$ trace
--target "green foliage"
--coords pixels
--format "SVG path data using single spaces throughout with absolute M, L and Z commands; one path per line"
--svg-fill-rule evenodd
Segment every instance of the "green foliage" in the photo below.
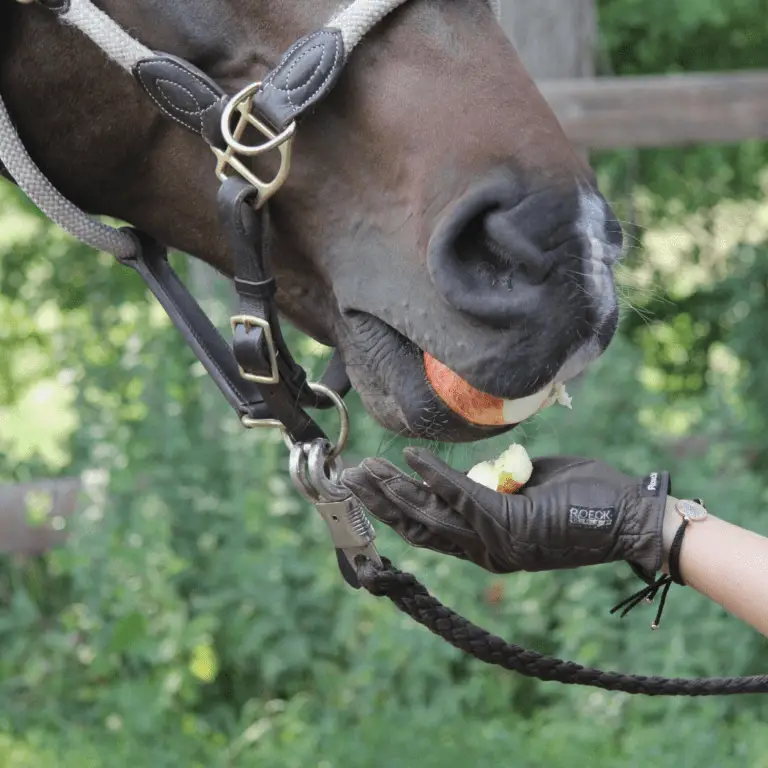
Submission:
M 4 187 L 0 206 L 0 481 L 85 473 L 82 508 L 69 524 L 69 544 L 41 559 L 0 561 L 0 764 L 9 768 L 173 767 L 346 768 L 454 768 L 486 764 L 564 768 L 587 759 L 597 768 L 691 767 L 768 768 L 764 705 L 754 699 L 656 700 L 530 681 L 470 661 L 400 615 L 391 605 L 342 585 L 325 529 L 315 512 L 294 493 L 286 479 L 284 446 L 274 434 L 243 431 L 135 276 L 65 239 Z M 610 194 L 632 199 L 648 232 L 638 231 L 649 247 L 632 255 L 624 273 L 627 307 L 620 336 L 575 392 L 576 410 L 552 409 L 517 432 L 532 454 L 567 452 L 600 457 L 631 473 L 667 466 L 682 493 L 702 495 L 718 514 L 768 534 L 764 403 L 768 400 L 766 340 L 767 225 L 747 236 L 734 221 L 766 213 L 743 202 L 717 217 L 718 202 L 755 196 L 766 158 L 763 144 L 737 147 L 606 155 L 597 164 Z M 637 586 L 627 568 L 608 566 L 579 572 L 498 577 L 405 545 L 378 525 L 381 550 L 404 568 L 415 570 L 441 599 L 500 635 L 543 652 L 610 669 L 681 676 L 765 673 L 768 666 L 767 642 L 705 599 L 686 590 L 674 590 L 661 632 L 649 631 L 652 609 L 639 609 L 622 622 L 607 615 L 609 608 Z M 689 0 L 671 6 L 660 0 L 603 0 L 600 4 L 607 56 L 618 73 L 765 66 L 766 17 L 762 2 Z M 349 457 L 381 454 L 398 461 L 403 442 L 374 427 L 352 396 L 354 432 Z M 497 454 L 508 438 L 442 450 L 452 463 L 465 466 Z M 295 335 L 291 341 L 311 368 L 320 369 L 319 350 Z M 671 253 L 681 231 L 689 237 L 674 261 Z M 732 224 L 723 246 L 718 220 Z M 225 327 L 219 302 L 207 303 Z
M 764 0 L 675 0 L 597 0 L 601 37 L 598 63 L 601 74 L 640 75 L 689 72 L 709 72 L 768 68 L 768 16 Z M 652 150 L 632 150 L 602 154 L 594 159 L 603 175 L 603 184 L 613 197 L 622 197 L 632 189 L 633 196 L 642 190 L 653 220 L 678 217 L 692 210 L 711 207 L 728 198 L 754 198 L 762 195 L 759 176 L 768 163 L 768 144 L 753 141 L 734 146 L 706 146 Z

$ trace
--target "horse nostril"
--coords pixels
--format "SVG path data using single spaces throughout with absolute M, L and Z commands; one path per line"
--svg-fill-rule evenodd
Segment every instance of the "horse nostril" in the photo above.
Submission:
M 530 312 L 541 299 L 541 293 L 555 265 L 554 255 L 546 252 L 522 232 L 515 222 L 515 214 L 508 210 L 490 212 L 486 209 L 459 226 L 452 227 L 430 243 L 429 268 L 432 280 L 438 291 L 447 302 L 460 311 L 495 327 L 508 327 Z
M 553 313 L 565 311 L 588 321 L 592 314 L 602 318 L 615 302 L 610 267 L 619 252 L 620 231 L 610 208 L 602 197 L 592 189 L 559 185 L 524 189 L 512 179 L 498 177 L 492 182 L 478 186 L 459 200 L 441 222 L 430 239 L 428 251 L 428 269 L 433 285 L 444 300 L 459 312 L 493 327 L 507 329 L 524 322 L 529 329 L 550 322 Z
M 542 283 L 551 271 L 554 261 L 552 254 L 543 252 L 521 232 L 508 212 L 494 212 L 487 215 L 484 222 L 485 237 L 482 244 L 495 259 L 497 269 L 502 273 L 510 270 L 534 285 Z

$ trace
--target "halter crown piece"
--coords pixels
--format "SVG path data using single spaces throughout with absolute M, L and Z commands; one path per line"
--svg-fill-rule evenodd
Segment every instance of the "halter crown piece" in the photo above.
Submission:
M 292 143 L 302 119 L 336 84 L 350 53 L 370 30 L 406 0 L 356 0 L 346 4 L 324 27 L 298 40 L 264 79 L 230 96 L 216 82 L 185 60 L 146 48 L 88 0 L 14 0 L 25 5 L 38 4 L 56 15 L 61 22 L 76 28 L 139 83 L 156 107 L 177 124 L 203 137 L 216 157 L 215 172 L 221 183 L 218 199 L 220 217 L 234 259 L 238 312 L 232 317 L 233 345 L 227 343 L 169 266 L 165 246 L 133 228 L 113 228 L 91 218 L 57 191 L 29 156 L 0 97 L 0 173 L 5 172 L 46 216 L 83 243 L 111 254 L 122 264 L 138 272 L 247 428 L 279 428 L 290 451 L 289 473 L 297 490 L 314 505 L 329 527 L 341 572 L 348 584 L 391 599 L 398 608 L 459 649 L 483 661 L 539 679 L 652 695 L 703 695 L 768 692 L 768 677 L 673 679 L 626 675 L 586 668 L 505 643 L 443 606 L 410 574 L 400 572 L 378 554 L 374 545 L 375 533 L 362 507 L 341 484 L 341 455 L 349 432 L 349 417 L 342 398 L 351 388 L 341 357 L 335 353 L 321 382 L 310 382 L 303 368 L 294 361 L 281 333 L 275 302 L 276 286 L 269 259 L 269 199 L 278 192 L 290 172 Z M 333 444 L 304 409 L 334 407 L 340 416 L 340 434 Z M 276 174 L 264 180 L 247 161 L 271 151 L 280 159 Z M 501 0 L 488 0 L 498 18 Z M 255 132 L 261 138 L 257 144 L 244 143 Z

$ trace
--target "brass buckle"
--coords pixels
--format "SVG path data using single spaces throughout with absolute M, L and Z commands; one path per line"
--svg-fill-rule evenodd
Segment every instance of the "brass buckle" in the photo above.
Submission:
M 296 131 L 296 123 L 293 122 L 279 134 L 274 131 L 252 113 L 253 97 L 260 90 L 262 83 L 256 82 L 248 86 L 231 98 L 223 113 L 221 121 L 221 133 L 227 145 L 226 151 L 212 146 L 213 152 L 217 159 L 216 174 L 219 180 L 223 182 L 228 178 L 227 169 L 232 169 L 258 190 L 257 207 L 261 206 L 282 187 L 288 176 L 291 164 L 293 139 Z M 280 167 L 271 181 L 265 181 L 252 172 L 238 156 L 252 157 L 272 151 L 278 151 L 280 156 Z M 242 136 L 249 125 L 253 127 L 268 140 L 264 143 L 252 146 L 241 143 Z M 232 130 L 232 119 L 236 111 L 240 114 Z
M 258 384 L 269 384 L 273 385 L 279 383 L 280 378 L 277 361 L 277 354 L 271 329 L 268 321 L 264 319 L 247 315 L 239 315 L 231 317 L 231 326 L 234 335 L 237 325 L 243 325 L 247 331 L 255 327 L 262 328 L 267 347 L 271 374 L 270 376 L 263 376 L 247 373 L 239 365 L 239 371 L 241 375 L 245 380 Z

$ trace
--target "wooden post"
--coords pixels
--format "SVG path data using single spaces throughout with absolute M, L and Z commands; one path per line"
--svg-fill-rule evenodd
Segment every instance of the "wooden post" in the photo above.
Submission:
M 595 73 L 595 55 L 597 36 L 597 23 L 596 0 L 501 0 L 501 25 L 510 38 L 528 71 L 535 81 L 573 79 L 593 77 Z M 577 148 L 588 162 L 588 150 L 582 146 Z
M 513 43 L 528 71 L 535 80 L 583 78 L 595 76 L 595 54 L 597 35 L 597 17 L 595 0 L 501 0 L 502 11 L 501 24 Z

